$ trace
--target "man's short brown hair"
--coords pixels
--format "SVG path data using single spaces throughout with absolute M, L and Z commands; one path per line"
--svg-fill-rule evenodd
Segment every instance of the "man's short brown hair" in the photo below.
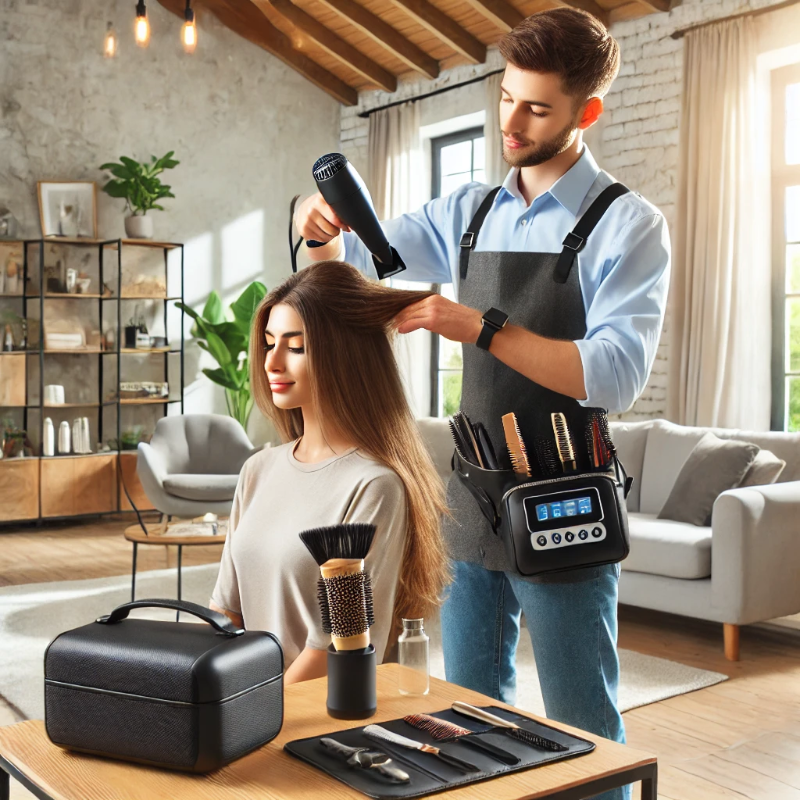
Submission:
M 619 46 L 601 22 L 587 12 L 574 8 L 561 7 L 536 13 L 523 20 L 500 40 L 499 47 L 502 56 L 515 67 L 523 70 L 557 74 L 561 77 L 563 92 L 581 103 L 594 96 L 604 97 L 617 74 L 620 61 Z

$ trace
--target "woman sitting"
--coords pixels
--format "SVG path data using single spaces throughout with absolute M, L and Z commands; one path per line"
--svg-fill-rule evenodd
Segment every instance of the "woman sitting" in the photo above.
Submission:
M 243 627 L 273 632 L 283 645 L 287 684 L 325 675 L 329 635 L 323 633 L 317 599 L 318 567 L 299 537 L 301 531 L 341 523 L 372 523 L 378 528 L 365 565 L 372 578 L 375 622 L 370 635 L 380 663 L 397 636 L 400 618 L 425 617 L 437 607 L 448 576 L 446 555 L 440 535 L 440 517 L 444 510 L 443 488 L 409 409 L 391 346 L 392 320 L 403 309 L 431 292 L 395 290 L 367 280 L 354 267 L 338 262 L 320 262 L 295 274 L 263 300 L 253 319 L 250 357 L 251 386 L 256 405 L 273 422 L 285 444 L 258 452 L 245 463 L 239 478 L 219 574 L 210 605 Z

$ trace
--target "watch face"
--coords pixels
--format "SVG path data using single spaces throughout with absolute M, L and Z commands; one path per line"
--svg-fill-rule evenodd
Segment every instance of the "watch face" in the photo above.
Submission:
M 501 311 L 495 308 L 490 308 L 483 316 L 484 320 L 493 326 L 499 329 L 504 326 L 508 319 L 508 315 Z

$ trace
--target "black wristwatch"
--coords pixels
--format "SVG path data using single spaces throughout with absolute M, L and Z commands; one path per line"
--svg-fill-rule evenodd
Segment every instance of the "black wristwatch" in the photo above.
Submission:
M 490 347 L 491 341 L 495 333 L 500 330 L 508 323 L 509 315 L 495 308 L 491 308 L 482 316 L 482 330 L 476 342 L 476 346 L 480 348 L 488 351 Z

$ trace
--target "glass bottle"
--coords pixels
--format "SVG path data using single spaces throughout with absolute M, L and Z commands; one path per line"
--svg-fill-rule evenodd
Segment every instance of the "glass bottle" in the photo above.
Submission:
M 398 640 L 399 682 L 399 690 L 402 695 L 426 695 L 429 690 L 429 638 L 423 628 L 424 619 L 403 619 L 403 631 Z

